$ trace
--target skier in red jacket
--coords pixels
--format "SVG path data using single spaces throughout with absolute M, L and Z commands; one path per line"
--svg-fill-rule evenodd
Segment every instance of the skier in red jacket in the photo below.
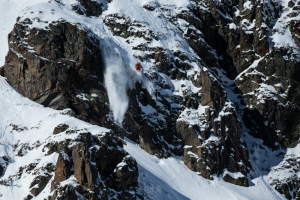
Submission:
M 139 70 L 143 69 L 143 68 L 140 63 L 141 62 L 137 62 L 135 66 L 135 69 L 139 71 Z

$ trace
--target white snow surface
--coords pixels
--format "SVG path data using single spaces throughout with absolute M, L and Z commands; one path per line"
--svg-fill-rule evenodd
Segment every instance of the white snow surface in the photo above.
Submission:
M 253 180 L 252 179 L 253 185 L 248 188 L 246 187 L 238 186 L 226 183 L 221 178 L 215 177 L 213 181 L 208 180 L 203 178 L 196 173 L 189 170 L 179 158 L 158 159 L 157 157 L 150 155 L 138 147 L 138 145 L 127 139 L 125 148 L 137 161 L 139 168 L 139 183 L 141 187 L 140 190 L 148 195 L 145 199 L 182 199 L 225 200 L 223 199 L 232 200 L 258 199 L 271 200 L 284 199 L 281 195 L 274 190 L 267 182 L 264 177 L 259 177 Z
M 136 72 L 133 67 L 137 60 L 135 56 L 143 54 L 143 52 L 132 50 L 132 46 L 145 43 L 143 38 L 131 38 L 132 43 L 127 43 L 125 39 L 113 35 L 103 22 L 105 16 L 110 14 L 121 13 L 133 20 L 141 21 L 148 29 L 152 29 L 159 38 L 147 45 L 154 47 L 163 47 L 169 50 L 181 50 L 194 58 L 198 57 L 188 45 L 177 28 L 162 16 L 160 11 L 151 12 L 142 8 L 142 6 L 153 1 L 149 0 L 113 0 L 99 18 L 95 17 L 88 18 L 84 16 L 77 15 L 70 7 L 77 1 L 73 0 L 62 0 L 58 2 L 51 0 L 33 0 L 29 1 L 11 0 L 0 0 L 0 66 L 4 65 L 5 57 L 8 51 L 7 36 L 12 29 L 18 16 L 22 19 L 28 18 L 33 20 L 32 27 L 46 29 L 48 24 L 54 21 L 63 20 L 81 24 L 82 28 L 89 29 L 100 38 L 106 65 L 105 80 L 109 98 L 110 106 L 114 119 L 121 123 L 129 102 L 126 92 L 128 88 L 133 88 L 135 82 L 141 82 L 146 89 L 153 95 L 153 87 L 150 81 L 141 73 Z M 58 156 L 56 153 L 46 156 L 42 150 L 47 142 L 64 140 L 69 137 L 74 139 L 77 135 L 67 135 L 63 133 L 55 136 L 51 132 L 59 123 L 65 123 L 74 129 L 80 129 L 96 134 L 103 134 L 110 130 L 100 127 L 91 125 L 69 116 L 65 113 L 68 111 L 56 111 L 42 106 L 23 97 L 10 87 L 4 78 L 0 76 L 0 156 L 5 155 L 11 157 L 11 162 L 8 166 L 4 176 L 0 177 L 0 181 L 8 178 L 17 174 L 20 167 L 34 162 L 38 164 L 37 169 L 49 163 L 55 164 Z M 125 149 L 137 160 L 139 167 L 139 186 L 146 199 L 235 199 L 239 200 L 246 199 L 258 199 L 271 200 L 284 198 L 273 189 L 265 179 L 266 175 L 253 179 L 251 186 L 247 188 L 233 185 L 225 182 L 219 177 L 214 177 L 214 181 L 206 180 L 188 169 L 179 158 L 173 157 L 166 159 L 159 159 L 146 153 L 135 144 L 126 139 L 127 145 Z M 31 172 L 24 173 L 20 179 L 14 178 L 11 186 L 0 185 L 0 199 L 22 199 L 29 194 L 29 186 L 34 176 Z M 156 0 L 155 3 L 161 6 L 171 6 L 170 15 L 187 9 L 190 4 L 190 0 Z M 173 81 L 173 87 L 180 95 L 187 89 L 196 93 L 200 88 L 191 87 L 190 81 L 177 82 Z M 201 114 L 205 111 L 205 107 L 201 107 L 197 110 L 186 110 L 183 114 L 190 115 L 190 120 L 196 123 L 200 123 Z M 16 156 L 17 152 L 13 151 L 13 147 L 17 143 L 36 147 L 25 153 L 23 157 Z M 280 44 L 281 38 L 289 32 L 273 36 L 273 42 L 277 45 L 288 45 L 293 46 L 293 44 L 286 40 L 287 44 Z M 193 68 L 188 75 L 198 72 L 202 67 L 196 60 L 190 63 Z M 34 199 L 44 199 L 50 192 L 50 181 L 43 192 Z M 152 65 L 151 61 L 143 61 L 142 65 L 145 71 L 149 70 Z M 180 27 L 185 28 L 187 23 L 181 20 Z M 14 125 L 24 131 L 13 130 Z M 148 113 L 153 108 L 145 108 Z M 251 4 L 244 4 L 246 9 Z M 38 17 L 42 22 L 38 23 Z M 185 84 L 185 88 L 180 87 Z

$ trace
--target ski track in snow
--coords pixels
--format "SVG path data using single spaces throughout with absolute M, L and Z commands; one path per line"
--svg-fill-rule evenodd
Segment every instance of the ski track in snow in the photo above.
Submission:
M 133 87 L 135 82 L 140 82 L 147 88 L 149 92 L 153 93 L 151 83 L 132 69 L 136 61 L 132 48 L 122 39 L 113 35 L 103 23 L 103 18 L 109 14 L 113 14 L 122 11 L 125 15 L 148 23 L 147 27 L 152 27 L 159 35 L 161 40 L 154 45 L 166 47 L 170 49 L 185 49 L 187 53 L 197 57 L 195 53 L 191 50 L 181 35 L 176 32 L 177 28 L 166 20 L 158 18 L 159 13 L 154 14 L 140 7 L 151 0 L 130 1 L 120 0 L 113 0 L 100 18 L 79 16 L 72 11 L 68 6 L 75 2 L 71 0 L 62 0 L 63 7 L 52 5 L 56 10 L 56 15 L 50 16 L 44 15 L 45 18 L 50 17 L 50 21 L 58 20 L 61 14 L 67 21 L 78 22 L 101 38 L 101 48 L 111 51 L 111 55 L 116 55 L 117 59 L 113 60 L 109 55 L 105 61 L 107 69 L 105 79 L 107 85 L 111 86 L 108 90 L 111 109 L 116 121 L 122 121 L 128 102 L 126 90 Z M 261 172 L 258 172 L 256 178 L 252 180 L 252 185 L 248 188 L 233 185 L 225 182 L 217 177 L 212 181 L 206 180 L 188 169 L 179 158 L 159 159 L 146 153 L 135 144 L 126 139 L 127 144 L 124 148 L 137 160 L 139 167 L 139 179 L 140 189 L 147 199 L 212 199 L 216 200 L 233 199 L 241 200 L 246 199 L 260 199 L 269 200 L 285 199 L 268 184 Z M 56 125 L 64 121 L 71 125 L 89 130 L 93 133 L 106 132 L 104 128 L 96 127 L 68 116 L 61 115 L 60 112 L 42 106 L 23 97 L 7 84 L 4 78 L 0 77 L 0 155 L 7 155 L 12 158 L 12 162 L 8 167 L 4 176 L 0 180 L 17 173 L 20 166 L 38 159 L 42 160 L 40 164 L 50 162 L 55 163 L 57 158 L 56 154 L 44 157 L 40 149 L 21 157 L 16 156 L 12 146 L 18 142 L 32 144 L 38 140 L 44 141 L 52 134 L 51 132 Z M 24 12 L 32 7 L 39 8 L 47 10 L 48 0 L 33 0 L 29 1 L 9 0 L 0 0 L 0 67 L 4 64 L 5 59 L 8 49 L 7 36 L 12 29 L 17 17 L 21 14 L 27 16 Z M 23 179 L 16 181 L 11 187 L 0 185 L 0 200 L 2 195 L 3 199 L 16 199 L 29 193 L 29 185 L 32 180 L 33 176 L 29 175 Z M 185 7 L 190 4 L 188 0 L 159 0 L 160 4 L 165 5 L 170 4 Z M 18 133 L 11 133 L 11 123 L 29 129 Z M 43 193 L 35 199 L 42 199 L 51 191 L 48 183 Z M 152 66 L 151 62 L 145 61 L 142 65 L 147 70 Z M 121 98 L 116 98 L 117 94 L 121 94 Z M 116 77 L 119 82 L 115 85 Z M 196 66 L 199 70 L 202 66 Z M 233 95 L 232 99 L 237 98 Z

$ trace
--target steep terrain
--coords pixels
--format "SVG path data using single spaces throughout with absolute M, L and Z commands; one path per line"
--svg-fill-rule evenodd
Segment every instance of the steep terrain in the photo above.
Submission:
M 0 126 L 0 192 L 4 198 L 16 198 L 16 192 L 26 199 L 117 199 L 158 198 L 197 199 L 201 197 L 209 199 L 240 198 L 251 199 L 299 199 L 299 168 L 298 159 L 299 111 L 300 1 L 272 0 L 253 1 L 249 0 L 230 0 L 226 1 L 210 0 L 153 1 L 149 0 L 135 1 L 77 0 L 35 0 L 29 3 L 18 4 L 14 1 L 5 0 L 0 5 L 2 13 L 0 19 L 5 25 L 1 32 L 0 70 L 2 94 L 1 100 L 2 122 Z M 143 71 L 135 71 L 134 64 L 138 61 L 142 63 Z M 184 175 L 172 179 L 172 173 L 181 173 Z M 210 190 L 199 190 L 204 186 Z M 181 180 L 185 185 L 177 185 Z M 9 85 L 22 95 L 17 94 Z

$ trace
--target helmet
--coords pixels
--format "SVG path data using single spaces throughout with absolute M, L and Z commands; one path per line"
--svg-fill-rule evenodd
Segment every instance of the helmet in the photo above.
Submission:
M 137 62 L 136 65 L 140 65 L 140 62 Z

